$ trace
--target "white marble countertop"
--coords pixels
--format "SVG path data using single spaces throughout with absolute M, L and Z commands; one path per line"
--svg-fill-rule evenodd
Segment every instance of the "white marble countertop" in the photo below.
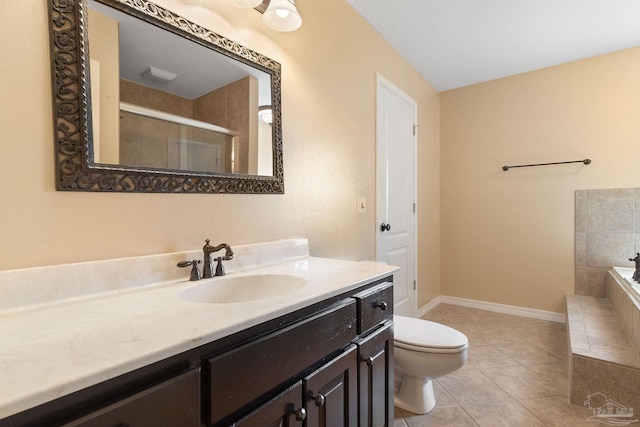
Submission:
M 370 281 L 393 274 L 398 268 L 381 263 L 347 261 L 301 256 L 265 266 L 229 272 L 226 277 L 256 274 L 283 274 L 300 276 L 309 282 L 301 289 L 281 297 L 233 304 L 211 304 L 186 301 L 180 297 L 180 292 L 188 287 L 221 279 L 215 278 L 190 283 L 186 278 L 149 285 L 60 300 L 0 311 L 0 419 L 204 344 L 355 288 Z

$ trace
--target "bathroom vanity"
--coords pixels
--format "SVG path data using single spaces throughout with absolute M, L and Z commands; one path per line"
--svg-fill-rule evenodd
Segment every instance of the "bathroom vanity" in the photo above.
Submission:
M 131 289 L 55 303 L 22 312 L 0 312 L 11 323 L 36 324 L 43 319 L 64 315 L 87 316 L 84 325 L 82 319 L 54 321 L 71 329 L 71 342 L 51 346 L 52 360 L 61 356 L 54 351 L 64 348 L 76 354 L 67 363 L 47 365 L 47 341 L 56 341 L 55 337 L 43 338 L 40 344 L 29 343 L 26 347 L 39 348 L 42 352 L 32 359 L 33 371 L 25 382 L 34 381 L 31 389 L 23 384 L 24 395 L 10 401 L 8 392 L 0 396 L 0 426 L 194 426 L 265 426 L 278 425 L 323 426 L 389 426 L 393 424 L 393 267 L 371 262 L 362 263 L 295 256 L 264 266 L 230 269 L 229 278 L 247 276 L 255 278 L 279 274 L 295 275 L 305 280 L 305 286 L 285 295 L 231 303 L 194 302 L 183 299 L 196 286 L 214 287 L 224 283 L 217 278 L 199 282 L 181 280 L 143 289 Z M 0 360 L 11 374 L 3 386 L 18 384 L 19 373 L 12 372 L 9 359 Z M 51 369 L 59 373 L 63 382 L 48 384 Z M 112 328 L 108 326 L 118 315 L 120 319 Z M 85 344 L 94 348 L 68 349 Z

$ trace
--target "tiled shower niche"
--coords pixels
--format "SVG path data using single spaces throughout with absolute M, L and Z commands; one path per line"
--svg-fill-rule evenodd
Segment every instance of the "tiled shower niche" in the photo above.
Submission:
M 575 192 L 575 294 L 597 297 L 607 297 L 606 283 L 607 273 L 613 266 L 634 267 L 634 263 L 629 261 L 640 249 L 640 187 L 630 189 L 580 190 Z

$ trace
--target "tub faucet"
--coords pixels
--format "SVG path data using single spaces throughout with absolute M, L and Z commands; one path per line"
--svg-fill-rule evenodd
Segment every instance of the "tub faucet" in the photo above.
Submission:
M 205 239 L 206 243 L 203 248 L 204 255 L 203 278 L 210 278 L 216 276 L 221 276 L 225 275 L 224 269 L 222 265 L 222 260 L 232 260 L 234 254 L 232 249 L 226 242 L 215 246 L 210 245 L 210 239 Z M 225 255 L 221 257 L 216 258 L 218 265 L 214 274 L 211 254 L 220 250 L 225 248 Z
M 635 258 L 629 258 L 629 261 L 634 261 L 635 263 L 635 271 L 633 276 L 633 280 L 637 282 L 640 282 L 640 253 L 637 253 Z

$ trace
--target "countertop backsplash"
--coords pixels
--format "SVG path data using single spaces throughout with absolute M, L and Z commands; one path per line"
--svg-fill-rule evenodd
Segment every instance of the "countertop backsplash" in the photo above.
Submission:
M 190 251 L 96 261 L 0 271 L 0 311 L 29 307 L 39 304 L 47 304 L 55 301 L 87 297 L 101 293 L 150 286 L 189 279 L 190 267 L 184 268 L 177 267 L 177 262 L 203 258 L 202 249 Z M 308 240 L 300 238 L 234 246 L 230 243 L 234 253 L 234 259 L 223 262 L 227 272 L 254 268 L 285 260 L 309 255 Z

